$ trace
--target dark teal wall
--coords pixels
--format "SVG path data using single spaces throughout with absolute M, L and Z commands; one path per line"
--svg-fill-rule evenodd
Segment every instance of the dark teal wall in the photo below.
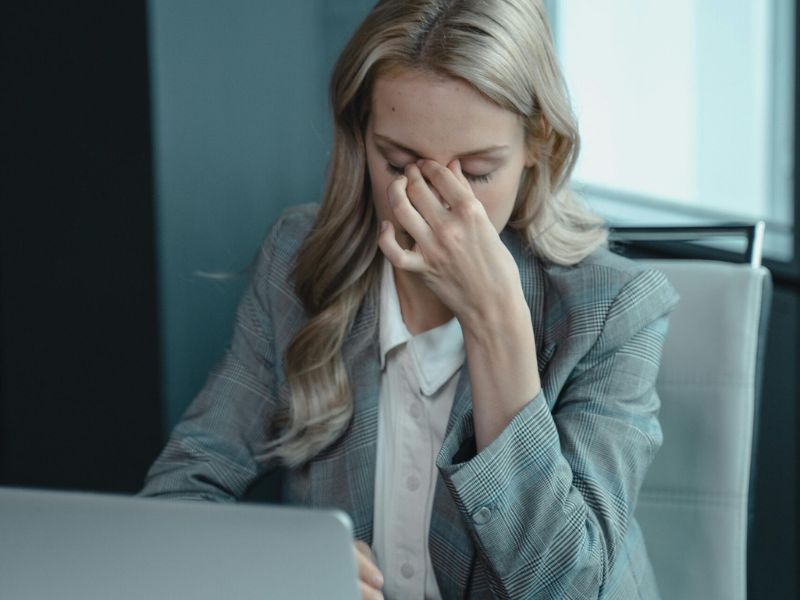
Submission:
M 341 47 L 372 4 L 369 0 L 332 1 L 150 0 L 149 5 L 151 84 L 163 367 L 164 427 L 168 432 L 205 381 L 209 369 L 219 359 L 230 336 L 234 311 L 245 281 L 223 283 L 196 276 L 195 271 L 235 271 L 247 265 L 272 222 L 287 205 L 320 200 L 331 137 L 327 104 L 327 86 L 330 70 Z

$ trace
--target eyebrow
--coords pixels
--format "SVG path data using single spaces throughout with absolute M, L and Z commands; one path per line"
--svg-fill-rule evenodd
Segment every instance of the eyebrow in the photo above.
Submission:
M 496 145 L 480 149 L 473 150 L 459 154 L 459 157 L 469 157 L 486 154 L 496 153 L 503 150 L 507 150 L 510 146 L 506 145 Z M 387 136 L 381 134 L 375 133 L 375 136 L 378 140 L 393 146 L 405 152 L 417 157 L 422 157 L 422 154 L 393 140 Z

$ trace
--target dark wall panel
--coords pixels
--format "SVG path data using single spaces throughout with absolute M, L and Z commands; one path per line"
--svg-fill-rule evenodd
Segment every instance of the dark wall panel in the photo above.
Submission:
M 0 291 L 1 312 L 0 484 L 112 490 L 136 490 L 160 441 L 155 270 L 145 3 L 51 3 L 45 7 L 19 2 L 3 4 L 3 174 Z
M 766 352 L 766 359 L 756 453 L 756 472 L 753 521 L 751 527 L 749 571 L 749 597 L 760 599 L 797 597 L 796 565 L 798 560 L 797 547 L 797 464 L 798 400 L 800 396 L 800 383 L 797 376 L 800 363 L 800 290 L 797 285 L 778 281 L 774 290 Z

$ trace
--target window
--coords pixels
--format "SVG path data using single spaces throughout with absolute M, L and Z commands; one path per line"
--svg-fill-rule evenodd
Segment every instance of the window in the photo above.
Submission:
M 787 0 L 554 0 L 548 2 L 555 40 L 582 135 L 581 153 L 574 176 L 574 187 L 592 207 L 614 224 L 676 224 L 763 220 L 767 221 L 766 256 L 787 262 L 793 258 L 793 141 L 794 2 Z

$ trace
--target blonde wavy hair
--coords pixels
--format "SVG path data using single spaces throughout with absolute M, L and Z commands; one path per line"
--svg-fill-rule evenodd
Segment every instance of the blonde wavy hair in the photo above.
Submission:
M 266 454 L 291 467 L 302 464 L 334 442 L 347 428 L 353 413 L 352 392 L 341 348 L 364 298 L 377 290 L 382 256 L 377 247 L 377 218 L 370 196 L 364 139 L 373 85 L 379 75 L 398 69 L 420 69 L 465 80 L 498 105 L 521 116 L 536 163 L 524 173 L 508 226 L 518 231 L 540 259 L 561 265 L 575 264 L 607 240 L 602 222 L 575 202 L 568 185 L 579 148 L 578 130 L 554 51 L 546 15 L 540 0 L 382 0 L 372 9 L 343 50 L 332 73 L 329 95 L 334 119 L 334 140 L 324 196 L 311 230 L 299 250 L 292 275 L 297 293 L 311 317 L 290 342 L 284 360 L 291 399 L 284 431 Z

